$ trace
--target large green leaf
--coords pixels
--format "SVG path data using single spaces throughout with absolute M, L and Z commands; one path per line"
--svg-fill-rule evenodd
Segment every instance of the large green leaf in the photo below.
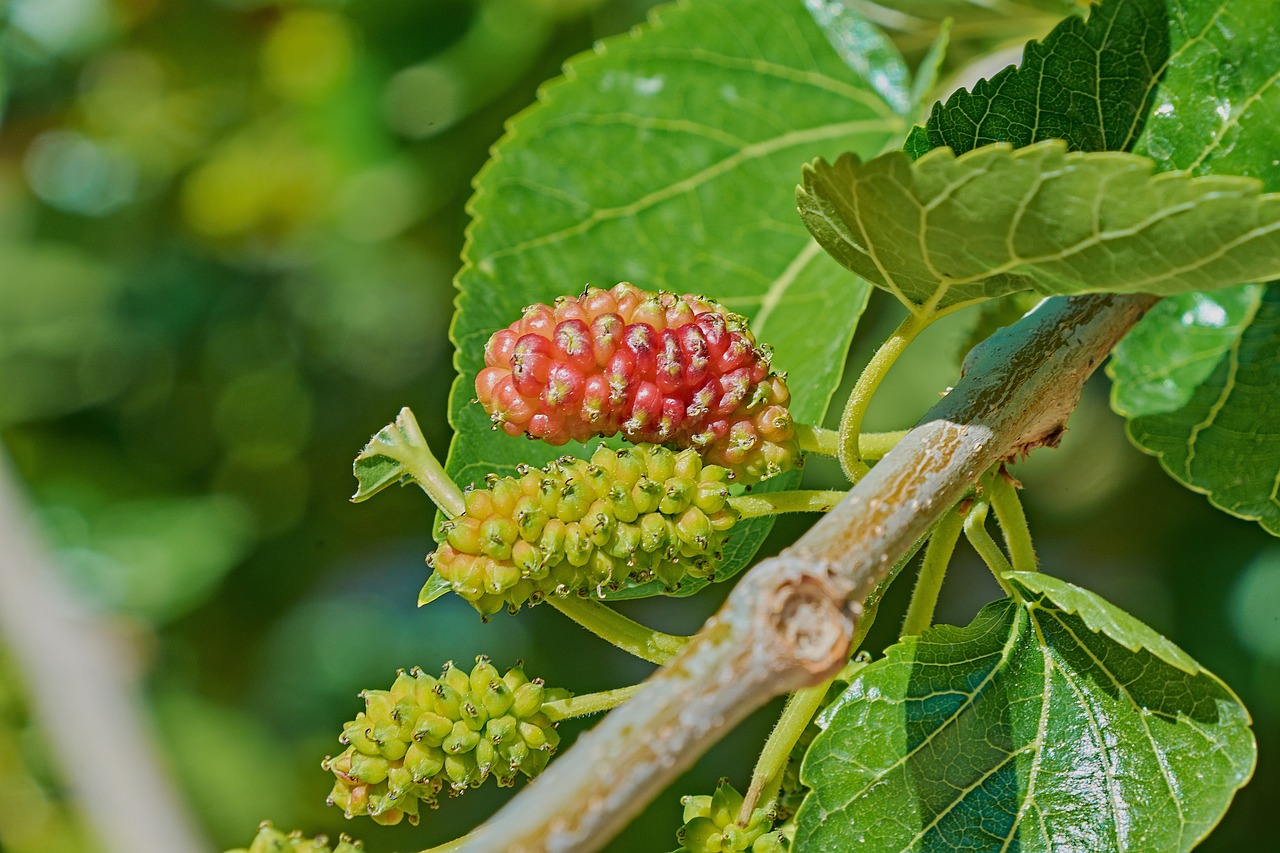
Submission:
M 658 10 L 648 25 L 568 63 L 565 78 L 544 88 L 539 103 L 515 119 L 477 180 L 453 334 L 458 372 L 449 414 L 457 433 L 448 461 L 448 471 L 464 486 L 491 472 L 510 473 L 518 462 L 541 463 L 564 452 L 585 453 L 579 445 L 555 448 L 493 432 L 482 408 L 470 403 L 486 337 L 517 319 L 523 306 L 580 291 L 586 282 L 605 287 L 626 279 L 643 288 L 703 293 L 748 316 L 757 338 L 774 346 L 776 368 L 788 372 L 795 416 L 802 422 L 819 422 L 839 379 L 852 331 L 868 291 L 821 252 L 795 217 L 792 190 L 798 164 L 816 154 L 852 149 L 872 155 L 905 133 L 905 119 L 885 99 L 878 67 L 861 77 L 843 62 L 800 0 L 743 0 L 732 5 L 700 0 Z M 770 525 L 763 519 L 734 530 L 730 570 L 746 563 Z M 770 480 L 772 489 L 797 482 L 793 475 Z
M 1088 19 L 1067 18 L 1042 43 L 1028 43 L 1020 66 L 1008 68 L 935 105 L 926 124 L 913 130 L 904 147 L 916 159 L 935 147 L 949 146 L 958 154 L 995 142 L 1006 142 L 1018 147 L 1053 138 L 1066 140 L 1072 149 L 1089 151 L 1127 150 L 1141 131 L 1157 79 L 1169 55 L 1169 32 L 1165 0 L 1107 0 L 1093 10 Z
M 1280 194 L 1264 195 L 1257 180 L 1232 177 L 1153 175 L 1150 159 L 1118 152 L 1069 152 L 1060 140 L 1014 149 L 1004 144 L 987 146 L 957 157 L 948 149 L 935 149 L 913 163 L 904 152 L 892 152 L 864 163 L 848 154 L 831 165 L 821 159 L 806 169 L 798 196 L 802 218 L 823 248 L 856 274 L 896 295 L 913 312 L 928 315 L 963 302 L 1029 289 L 1048 295 L 1093 292 L 1144 292 L 1166 294 L 1223 287 L 1280 274 Z
M 1242 518 L 1258 520 L 1264 529 L 1280 537 L 1280 285 L 1272 284 L 1264 288 L 1255 287 L 1243 292 L 1245 300 L 1235 334 L 1211 373 L 1191 393 L 1185 404 L 1175 410 L 1130 416 L 1128 432 L 1138 446 L 1158 456 L 1163 467 L 1180 482 L 1207 495 L 1213 505 Z M 1115 397 L 1133 399 L 1136 391 L 1129 384 L 1117 384 Z M 1118 377 L 1135 365 L 1129 355 L 1112 370 Z M 1142 335 L 1155 334 L 1151 327 L 1140 328 Z M 1147 357 L 1157 351 L 1147 347 Z
M 1208 293 L 1194 292 L 1168 298 L 1158 303 L 1118 345 L 1107 368 L 1113 382 L 1112 404 L 1116 411 L 1129 418 L 1174 412 L 1186 405 L 1198 387 L 1213 374 L 1225 355 L 1234 347 L 1238 347 L 1241 333 L 1252 322 L 1262 295 L 1262 285 L 1249 284 Z
M 1275 435 L 1276 395 L 1280 373 L 1273 356 L 1280 348 L 1273 307 L 1259 285 L 1210 294 L 1189 294 L 1157 306 L 1120 345 L 1107 369 L 1113 380 L 1113 407 L 1129 419 L 1129 436 L 1143 450 L 1158 455 L 1167 471 L 1185 485 L 1208 494 L 1212 503 L 1228 512 L 1261 521 L 1263 527 L 1280 536 L 1280 507 L 1276 504 L 1280 469 L 1280 439 Z M 1173 56 L 1155 96 L 1151 115 L 1135 149 L 1152 157 L 1161 169 L 1248 175 L 1260 179 L 1270 191 L 1280 190 L 1280 160 L 1274 151 L 1280 125 L 1280 5 L 1268 0 L 1220 0 L 1214 2 L 1171 0 Z
M 797 816 L 796 851 L 864 850 L 879 851 L 1004 850 L 1174 851 L 1190 849 L 1211 830 L 1252 772 L 1256 754 L 1248 713 L 1227 687 L 1158 634 L 1085 590 L 1041 576 L 1013 573 L 1007 575 L 1019 597 L 988 604 L 968 627 L 938 626 L 889 648 L 885 658 L 864 668 L 826 718 L 827 727 L 807 753 L 801 776 L 812 789 Z

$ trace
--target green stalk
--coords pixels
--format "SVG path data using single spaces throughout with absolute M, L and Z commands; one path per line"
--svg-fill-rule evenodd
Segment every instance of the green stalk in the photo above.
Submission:
M 660 665 L 666 663 L 684 648 L 690 638 L 663 633 L 649 628 L 626 617 L 602 603 L 589 599 L 551 595 L 546 598 L 546 602 L 581 626 L 624 651 L 649 662 Z
M 855 483 L 870 471 L 863 459 L 860 446 L 860 431 L 869 402 L 890 368 L 905 349 L 938 315 L 918 315 L 913 313 L 908 315 L 876 352 L 859 377 L 843 411 L 839 428 L 840 444 L 838 456 L 846 477 Z
M 931 625 L 936 604 L 947 569 L 964 525 L 965 516 L 951 509 L 940 519 L 928 543 L 916 585 L 913 591 L 902 629 L 902 636 L 919 635 Z
M 773 515 L 789 512 L 827 512 L 845 496 L 846 492 L 835 490 L 831 491 L 819 490 L 798 490 L 771 493 L 765 492 L 728 498 L 728 503 L 743 518 L 750 518 Z
M 1003 574 L 1013 569 L 1008 560 L 986 528 L 989 505 L 986 500 L 977 500 L 972 506 L 964 521 L 964 531 L 967 539 L 990 570 L 999 584 L 1006 592 L 1010 592 Z
M 393 483 L 402 480 L 405 474 L 421 487 L 445 515 L 450 518 L 462 515 L 465 511 L 464 493 L 449 476 L 431 450 L 412 411 L 404 406 L 393 422 L 382 429 L 371 439 L 356 458 L 357 478 L 361 480 L 360 489 L 352 500 L 358 502 L 365 500 Z M 384 457 L 398 463 L 404 475 L 394 472 L 367 486 L 361 477 L 360 470 L 361 463 L 375 460 Z
M 1025 514 L 1016 489 L 1007 477 L 998 471 L 989 481 L 990 502 L 1003 532 L 1013 569 L 1020 572 L 1033 572 L 1038 570 L 1038 564 Z
M 840 435 L 838 431 L 805 425 L 796 425 L 796 434 L 800 447 L 803 451 L 834 458 L 838 458 L 840 450 Z M 859 449 L 864 460 L 877 460 L 882 458 L 905 436 L 906 430 L 879 433 L 864 433 L 859 438 Z
M 794 692 L 788 698 L 781 714 L 759 755 L 739 816 L 740 825 L 748 822 L 769 783 L 780 779 L 793 749 L 811 720 L 820 708 L 828 690 L 834 679 L 829 679 L 820 684 Z
M 639 689 L 639 684 L 612 690 L 582 695 L 544 703 L 541 710 L 554 722 L 599 713 L 616 707 L 631 698 Z

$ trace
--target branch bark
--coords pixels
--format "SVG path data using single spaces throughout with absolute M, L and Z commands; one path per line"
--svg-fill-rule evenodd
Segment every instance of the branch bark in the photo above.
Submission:
M 1122 336 L 1157 299 L 1142 295 L 1094 295 L 1047 300 L 1021 321 L 997 334 L 970 353 L 957 386 L 826 516 L 780 556 L 763 561 L 744 576 L 724 605 L 676 658 L 649 678 L 634 699 L 611 713 L 458 848 L 469 853 L 598 850 L 671 781 L 742 718 L 777 695 L 824 681 L 844 664 L 863 602 L 902 554 L 996 461 L 1055 441 L 1078 400 L 1084 382 Z

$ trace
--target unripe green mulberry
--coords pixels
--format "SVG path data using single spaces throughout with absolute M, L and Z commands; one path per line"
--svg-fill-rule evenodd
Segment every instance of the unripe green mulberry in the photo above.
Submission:
M 259 827 L 258 833 L 249 847 L 228 851 L 228 853 L 361 853 L 364 848 L 362 843 L 342 834 L 336 847 L 330 847 L 328 840 L 325 836 L 306 838 L 297 830 L 287 834 L 273 827 L 270 822 L 263 822 Z
M 677 853 L 781 853 L 789 848 L 789 841 L 782 831 L 771 831 L 773 816 L 760 807 L 754 810 L 746 827 L 738 825 L 737 820 L 745 798 L 723 779 L 713 796 L 687 796 L 682 798 L 684 823 L 677 833 L 677 839 L 681 845 Z
M 726 467 L 747 484 L 790 469 L 800 453 L 788 407 L 790 398 L 784 377 L 771 372 L 769 351 L 757 345 L 742 317 L 703 297 L 645 292 L 624 282 L 607 291 L 589 287 L 580 297 L 560 297 L 553 306 L 537 304 L 525 309 L 521 319 L 492 336 L 485 349 L 486 366 L 476 377 L 477 398 L 490 414 L 494 426 L 514 436 L 524 434 L 555 444 L 620 434 L 629 441 L 697 448 L 707 461 Z
M 530 681 L 518 666 L 501 675 L 483 655 L 469 673 L 448 663 L 438 679 L 420 671 L 401 672 L 389 691 L 364 691 L 366 710 L 344 726 L 341 741 L 349 747 L 338 756 L 326 758 L 322 765 L 337 777 L 328 802 L 343 809 L 348 818 L 363 814 L 386 826 L 406 818 L 416 825 L 421 804 L 434 807 L 442 791 L 455 795 L 493 775 L 501 786 L 513 785 L 518 772 L 530 777 L 541 771 L 560 741 L 553 722 L 543 711 L 543 703 L 569 696 L 566 691 L 546 689 L 540 680 Z
M 539 471 L 521 466 L 517 477 L 489 477 L 486 488 L 470 490 L 465 496 L 466 513 L 443 523 L 443 542 L 429 560 L 439 578 L 487 617 L 505 607 L 513 611 L 526 602 L 536 603 L 549 595 L 602 595 L 620 588 L 625 581 L 644 582 L 658 577 L 669 589 L 676 589 L 686 577 L 712 578 L 722 551 L 725 535 L 739 517 L 728 501 L 728 470 L 718 465 L 705 465 L 694 449 L 674 453 L 660 446 L 641 445 L 617 451 L 602 445 L 588 461 L 566 456 Z

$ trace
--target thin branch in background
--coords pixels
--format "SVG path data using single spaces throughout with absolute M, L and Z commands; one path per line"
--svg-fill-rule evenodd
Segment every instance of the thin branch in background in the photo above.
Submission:
M 148 734 L 143 710 L 126 656 L 99 615 L 94 613 L 62 576 L 29 519 L 9 462 L 0 450 L 0 599 L 0 633 L 27 687 L 36 718 L 45 725 L 45 739 L 78 808 L 104 849 L 116 853 L 163 851 L 167 853 L 202 853 L 207 850 Z

